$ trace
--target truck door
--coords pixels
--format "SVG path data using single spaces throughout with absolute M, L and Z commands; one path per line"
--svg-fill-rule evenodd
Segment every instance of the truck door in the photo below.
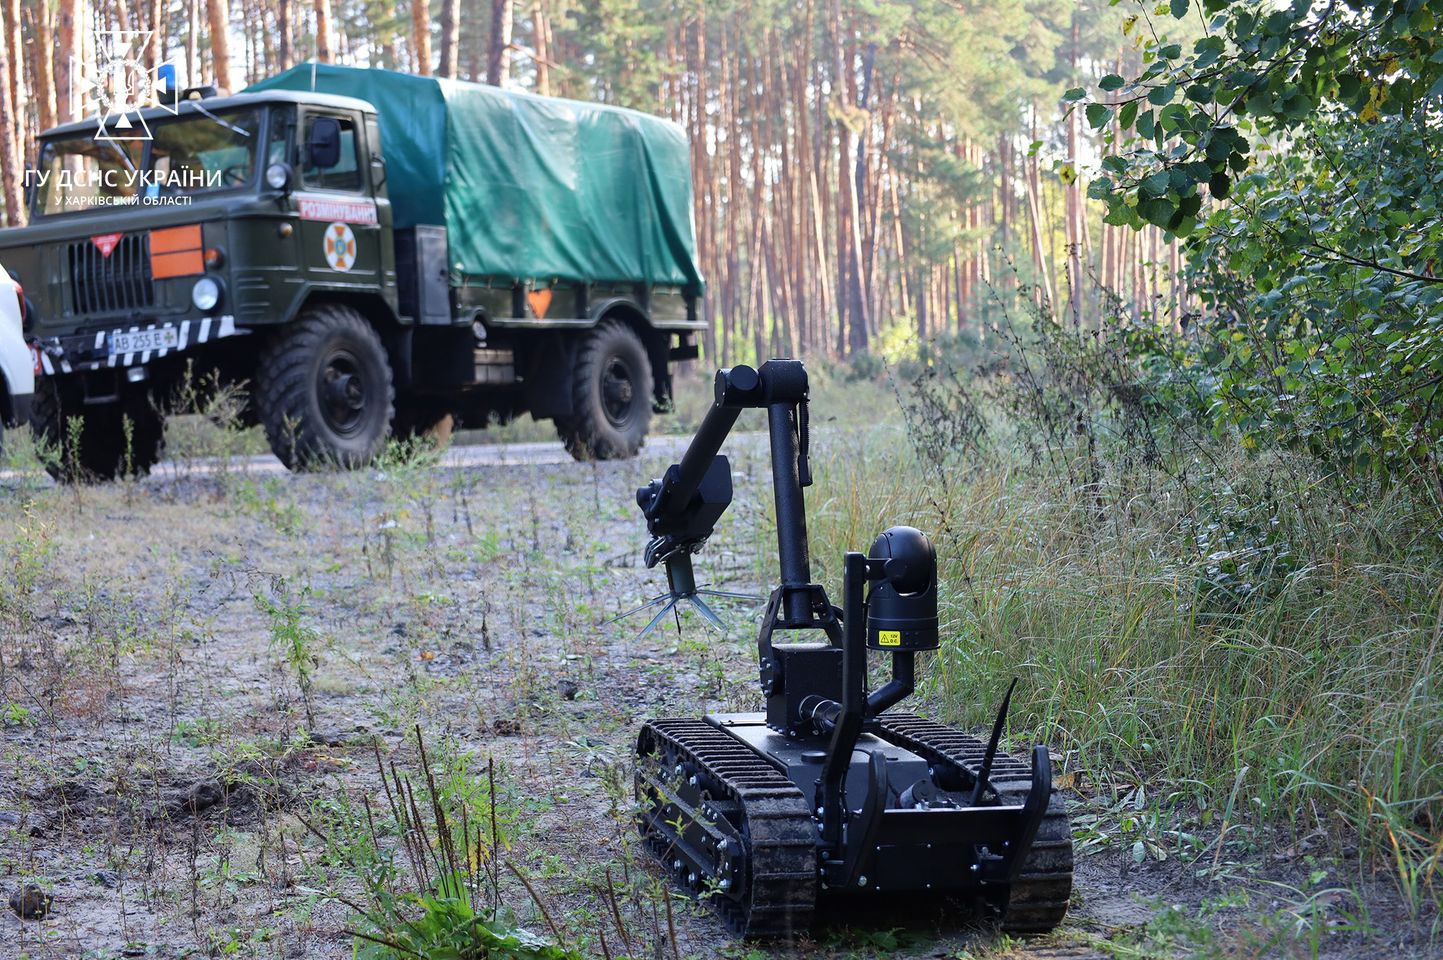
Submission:
M 305 110 L 300 137 L 301 183 L 295 199 L 300 220 L 301 256 L 311 281 L 331 285 L 354 285 L 374 290 L 381 279 L 381 246 L 376 203 L 369 192 L 367 168 L 363 164 L 363 137 L 358 117 L 347 111 L 312 109 Z

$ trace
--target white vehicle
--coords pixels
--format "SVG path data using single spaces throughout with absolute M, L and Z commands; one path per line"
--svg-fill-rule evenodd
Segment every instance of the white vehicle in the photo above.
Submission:
M 35 384 L 35 358 L 25 340 L 23 329 L 26 306 L 23 289 L 0 265 L 0 442 L 3 442 L 3 427 L 15 427 L 28 423 Z

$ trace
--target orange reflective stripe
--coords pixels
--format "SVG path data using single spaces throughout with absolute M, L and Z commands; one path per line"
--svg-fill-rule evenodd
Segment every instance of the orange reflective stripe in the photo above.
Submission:
M 167 253 L 151 253 L 151 270 L 153 278 L 160 279 L 200 274 L 204 272 L 204 259 L 200 249 Z
M 151 230 L 151 251 L 153 255 L 200 249 L 202 245 L 201 227 L 198 223 L 179 227 Z

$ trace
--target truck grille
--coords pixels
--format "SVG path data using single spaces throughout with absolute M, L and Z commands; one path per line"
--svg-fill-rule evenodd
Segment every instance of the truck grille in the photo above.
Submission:
M 76 313 L 88 314 L 117 312 L 152 306 L 154 301 L 148 233 L 124 235 L 106 258 L 91 240 L 71 243 L 68 248 L 68 263 Z

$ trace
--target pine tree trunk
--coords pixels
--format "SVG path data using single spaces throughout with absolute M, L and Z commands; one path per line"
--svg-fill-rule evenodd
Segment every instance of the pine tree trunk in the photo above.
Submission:
M 198 0 L 187 0 L 185 21 L 186 25 L 186 74 L 184 86 L 194 86 L 200 82 L 201 63 L 198 46 L 198 32 L 201 14 Z
M 27 88 L 25 82 L 24 47 L 21 31 L 21 10 L 19 0 L 4 0 L 3 13 L 4 33 L 3 42 L 10 70 L 9 83 L 12 124 L 13 148 L 22 171 L 27 154 L 27 143 L 26 118 L 32 112 L 26 108 L 24 92 Z
M 533 46 L 535 55 L 536 91 L 543 96 L 550 96 L 550 68 L 549 21 L 544 11 L 541 0 L 533 0 L 531 11 L 533 30 Z M 675 61 L 674 53 L 670 60 Z
M 874 329 L 874 321 L 871 308 L 872 276 L 874 249 L 871 219 L 869 215 L 872 204 L 869 190 L 868 159 L 872 130 L 870 113 L 863 112 L 863 128 L 858 137 L 855 178 L 854 207 L 856 262 L 852 295 L 854 323 L 860 317 L 862 327 L 860 336 L 854 331 L 851 339 L 853 350 L 865 349 Z M 863 81 L 860 93 L 856 100 L 859 111 L 871 111 L 875 58 L 875 43 L 869 43 L 863 55 Z M 849 47 L 849 64 L 854 60 Z
M 314 0 L 316 47 L 316 60 L 322 63 L 333 63 L 335 55 L 335 38 L 332 25 L 332 9 L 330 0 Z
M 909 316 L 912 312 L 913 295 L 910 289 L 909 252 L 906 242 L 898 185 L 900 170 L 892 172 L 888 179 L 889 194 L 894 235 L 893 240 L 895 256 L 898 264 L 897 285 L 900 313 Z M 919 315 L 918 321 L 919 339 L 926 340 L 925 319 Z
M 839 254 L 845 266 L 843 278 L 845 287 L 841 295 L 846 307 L 842 326 L 839 330 L 839 353 L 850 354 L 866 350 L 868 343 L 866 310 L 863 292 L 862 261 L 859 215 L 859 199 L 856 194 L 852 166 L 851 132 L 844 122 L 838 121 L 837 175 L 839 212 L 838 231 Z M 858 94 L 854 69 L 855 55 L 850 39 L 844 44 L 842 37 L 843 28 L 839 0 L 833 0 L 834 25 L 836 32 L 834 48 L 834 79 L 845 91 L 840 109 L 844 112 L 857 101 Z
M 1082 304 L 1082 281 L 1081 250 L 1083 242 L 1080 184 L 1081 158 L 1079 152 L 1079 110 L 1069 110 L 1066 130 L 1068 160 L 1075 174 L 1070 183 L 1065 184 L 1065 217 L 1069 290 L 1069 313 L 1074 329 L 1080 329 Z M 1077 79 L 1080 51 L 1080 18 L 1075 7 L 1071 19 L 1070 65 L 1072 78 Z
M 811 324 L 813 333 L 808 337 L 810 343 L 826 351 L 830 342 L 827 325 L 833 315 L 834 286 L 828 253 L 826 211 L 821 195 L 821 183 L 817 165 L 819 131 L 812 127 L 807 92 L 807 70 L 813 59 L 813 0 L 806 0 L 803 32 L 804 38 L 803 56 L 796 66 L 793 100 L 796 117 L 799 161 L 805 168 L 803 173 L 807 194 L 807 205 L 810 211 L 811 257 L 816 270 L 814 301 L 816 305 Z
M 426 0 L 411 0 L 410 9 L 412 28 L 412 47 L 415 59 L 414 72 L 422 76 L 430 76 L 432 72 L 431 62 L 432 56 L 430 37 L 430 26 L 428 5 Z
M 163 18 L 164 10 L 162 0 L 143 0 L 148 6 L 146 28 L 153 33 L 147 46 L 145 58 L 148 68 L 153 70 L 164 60 L 165 52 L 163 39 L 165 35 Z
M 55 84 L 58 119 L 63 123 L 77 118 L 76 104 L 72 95 L 73 84 L 78 78 L 73 77 L 71 57 L 76 51 L 79 5 L 78 0 L 59 0 L 56 19 Z
M 510 49 L 512 44 L 513 6 L 512 0 L 492 0 L 490 42 L 487 63 L 487 82 L 494 86 L 505 86 L 509 80 L 510 66 Z
M 228 32 L 230 16 L 228 0 L 206 0 L 213 62 L 214 84 L 223 91 L 230 91 L 232 84 Z
M 439 75 L 456 80 L 459 73 L 459 53 L 460 7 L 459 0 L 443 0 L 441 8 L 441 47 L 439 69 Z
M 0 43 L 0 199 L 3 203 L 6 215 L 5 226 L 19 226 L 24 219 L 21 184 L 22 168 L 17 145 L 17 119 L 19 115 L 12 97 L 12 74 L 8 43 Z
M 1037 277 L 1037 287 L 1046 303 L 1055 304 L 1055 297 L 1044 246 L 1040 175 L 1036 154 L 1030 154 L 1026 161 L 1026 170 L 1028 211 L 1031 231 L 1033 262 Z M 1037 138 L 1035 107 L 1032 112 L 1031 140 L 1035 142 Z
M 54 47 L 52 40 L 54 33 L 49 4 L 39 4 L 32 12 L 37 42 L 32 49 L 32 73 L 35 77 L 34 97 L 38 118 L 37 129 L 42 130 L 55 126 L 57 121 L 56 84 L 52 54 Z
M 261 40 L 260 62 L 252 65 L 250 74 L 247 78 L 248 83 L 260 78 L 277 72 L 276 30 L 272 29 L 263 31 L 263 36 Z M 270 11 L 268 0 L 257 0 L 256 6 L 257 10 L 256 17 L 263 20 Z
M 276 20 L 278 39 L 278 68 L 283 71 L 290 69 L 294 64 L 295 60 L 293 42 L 293 0 L 278 0 L 276 16 Z

